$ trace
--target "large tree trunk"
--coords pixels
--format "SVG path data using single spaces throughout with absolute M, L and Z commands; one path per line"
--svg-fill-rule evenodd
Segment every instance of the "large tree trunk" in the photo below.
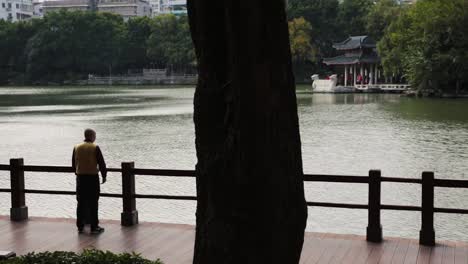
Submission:
M 307 209 L 304 196 L 302 162 L 294 78 L 291 66 L 291 58 L 284 0 L 251 0 L 247 1 L 231 0 L 188 0 L 189 21 L 198 61 L 199 79 L 194 100 L 195 114 L 196 146 L 198 162 L 196 167 L 198 203 L 194 264 L 246 263 L 291 264 L 299 263 L 302 247 L 307 215 Z

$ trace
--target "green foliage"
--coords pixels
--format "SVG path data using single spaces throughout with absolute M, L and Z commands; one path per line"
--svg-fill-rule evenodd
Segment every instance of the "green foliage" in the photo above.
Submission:
M 373 0 L 344 0 L 340 5 L 338 19 L 339 24 L 342 28 L 345 35 L 346 36 L 352 35 L 356 36 L 361 35 L 365 35 L 368 33 L 366 31 L 367 17 L 373 5 Z
M 26 66 L 26 58 L 23 52 L 30 36 L 36 33 L 38 29 L 41 25 L 42 21 L 38 20 L 34 20 L 15 23 L 7 22 L 3 20 L 0 20 L 0 50 L 4 51 L 0 53 L 0 84 L 5 84 L 10 80 L 16 78 L 23 78 L 24 73 Z
M 31 80 L 62 82 L 75 76 L 85 76 L 89 73 L 93 73 L 102 74 L 107 72 L 112 65 L 117 65 L 120 61 L 120 55 L 122 51 L 121 44 L 125 36 L 125 28 L 123 20 L 120 16 L 107 13 L 100 14 L 93 12 L 71 12 L 61 11 L 59 12 L 54 12 L 44 18 L 43 23 L 38 32 L 29 39 L 25 52 L 28 61 L 26 72 Z
M 95 250 L 86 250 L 81 254 L 77 254 L 73 252 L 55 252 L 33 253 L 1 262 L 5 264 L 162 264 L 161 260 L 152 261 L 144 259 L 140 255 L 132 253 L 132 254 L 127 253 L 117 254 L 107 251 L 107 252 Z
M 421 90 L 428 89 L 439 93 L 443 91 L 458 92 L 461 87 L 468 84 L 468 40 L 468 2 L 464 0 L 422 0 L 411 7 L 399 17 L 399 19 L 390 25 L 381 41 L 379 42 L 378 47 L 386 74 L 404 74 L 415 87 Z
M 311 38 L 312 28 L 311 24 L 301 17 L 294 19 L 288 23 L 291 47 L 291 51 L 293 62 L 298 63 L 309 61 L 314 61 L 316 58 L 317 49 L 312 45 Z
M 147 53 L 149 58 L 157 65 L 169 65 L 176 66 L 195 64 L 195 56 L 190 35 L 190 31 L 187 18 L 186 16 L 177 16 L 171 14 L 158 16 L 151 21 L 151 34 L 148 39 L 148 48 Z
M 151 28 L 151 24 L 152 20 L 147 17 L 139 17 L 135 18 L 129 19 L 125 26 L 126 26 L 126 34 L 124 42 L 124 49 L 122 61 L 124 65 L 121 67 L 128 68 L 139 69 L 147 67 L 151 62 L 147 55 L 148 43 L 147 45 L 148 39 L 152 32 Z
M 378 41 L 383 37 L 385 29 L 395 20 L 398 18 L 403 11 L 403 5 L 399 5 L 395 0 L 379 0 L 371 9 L 366 18 L 367 22 L 366 26 L 366 30 L 367 34 L 373 38 Z
M 303 18 L 310 23 L 313 30 L 310 37 L 313 44 L 317 49 L 317 57 L 314 61 L 318 61 L 323 57 L 329 56 L 333 51 L 332 46 L 332 42 L 341 40 L 342 35 L 340 27 L 337 23 L 337 17 L 339 8 L 339 4 L 338 0 L 290 0 L 288 7 L 288 15 L 290 19 Z
M 130 69 L 139 69 L 157 66 L 163 68 L 167 67 L 184 69 L 193 67 L 195 59 L 190 35 L 188 22 L 186 17 L 167 16 L 154 18 L 140 17 L 126 21 L 120 16 L 108 13 L 75 11 L 63 11 L 49 13 L 42 19 L 34 19 L 29 21 L 13 23 L 0 20 L 0 49 L 7 52 L 0 53 L 0 84 L 12 83 L 16 84 L 31 83 L 63 83 L 69 80 L 86 79 L 88 74 L 103 75 L 125 73 Z
M 309 37 L 309 42 L 301 41 L 305 44 L 310 46 L 308 50 L 308 58 L 300 60 L 294 59 L 294 71 L 296 76 L 296 80 L 310 80 L 310 73 L 321 72 L 323 67 L 321 60 L 322 58 L 332 56 L 334 51 L 332 47 L 333 42 L 342 40 L 342 31 L 337 22 L 339 4 L 339 0 L 289 0 L 287 12 L 290 21 L 302 18 L 311 25 L 312 30 L 306 30 Z M 296 52 L 294 38 L 291 39 L 293 57 Z

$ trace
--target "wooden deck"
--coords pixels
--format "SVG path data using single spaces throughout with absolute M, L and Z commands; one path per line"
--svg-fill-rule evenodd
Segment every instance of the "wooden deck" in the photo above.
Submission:
M 116 252 L 131 251 L 137 252 L 150 259 L 160 258 L 167 264 L 190 264 L 192 259 L 194 238 L 193 226 L 185 225 L 150 223 L 142 223 L 136 227 L 126 228 L 121 227 L 119 221 L 102 221 L 102 225 L 106 228 L 106 232 L 98 236 L 94 236 L 87 234 L 78 235 L 73 220 L 67 219 L 30 218 L 30 220 L 22 223 L 16 223 L 10 222 L 8 217 L 0 216 L 0 250 L 9 250 L 22 254 L 33 251 L 37 252 L 50 250 L 71 251 L 79 251 L 85 248 L 94 248 Z M 368 243 L 362 236 L 306 233 L 301 263 L 305 264 L 322 263 L 426 263 L 449 264 L 468 264 L 468 244 L 451 242 L 440 243 L 435 247 L 429 247 L 419 246 L 418 241 L 403 239 L 387 239 L 381 244 Z

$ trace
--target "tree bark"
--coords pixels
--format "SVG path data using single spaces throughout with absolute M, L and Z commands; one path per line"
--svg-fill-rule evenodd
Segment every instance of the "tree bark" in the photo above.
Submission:
M 248 263 L 289 264 L 299 263 L 307 217 L 307 208 L 304 196 L 302 161 L 294 77 L 292 72 L 290 48 L 284 0 L 251 0 L 247 1 L 231 0 L 188 0 L 189 22 L 197 56 L 199 77 L 194 100 L 194 116 L 198 162 L 196 166 L 197 184 L 197 220 L 194 264 Z

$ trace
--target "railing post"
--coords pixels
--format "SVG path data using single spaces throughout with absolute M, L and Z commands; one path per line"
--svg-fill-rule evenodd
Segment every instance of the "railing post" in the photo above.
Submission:
M 381 211 L 381 170 L 370 170 L 369 173 L 369 184 L 368 207 L 368 213 L 367 241 L 374 242 L 382 242 L 382 231 L 380 209 Z
M 435 245 L 434 215 L 434 182 L 435 180 L 433 172 L 423 172 L 422 177 L 422 212 L 421 216 L 422 224 L 420 232 L 420 245 L 433 246 Z
M 121 226 L 132 226 L 138 224 L 138 212 L 136 209 L 135 185 L 134 162 L 123 162 L 121 166 L 122 172 L 122 184 L 123 206 L 123 211 L 121 214 Z
M 11 202 L 10 217 L 11 221 L 22 221 L 28 219 L 28 208 L 25 204 L 25 189 L 24 170 L 21 168 L 24 164 L 24 160 L 21 158 L 17 159 L 10 159 L 10 172 L 11 194 Z

